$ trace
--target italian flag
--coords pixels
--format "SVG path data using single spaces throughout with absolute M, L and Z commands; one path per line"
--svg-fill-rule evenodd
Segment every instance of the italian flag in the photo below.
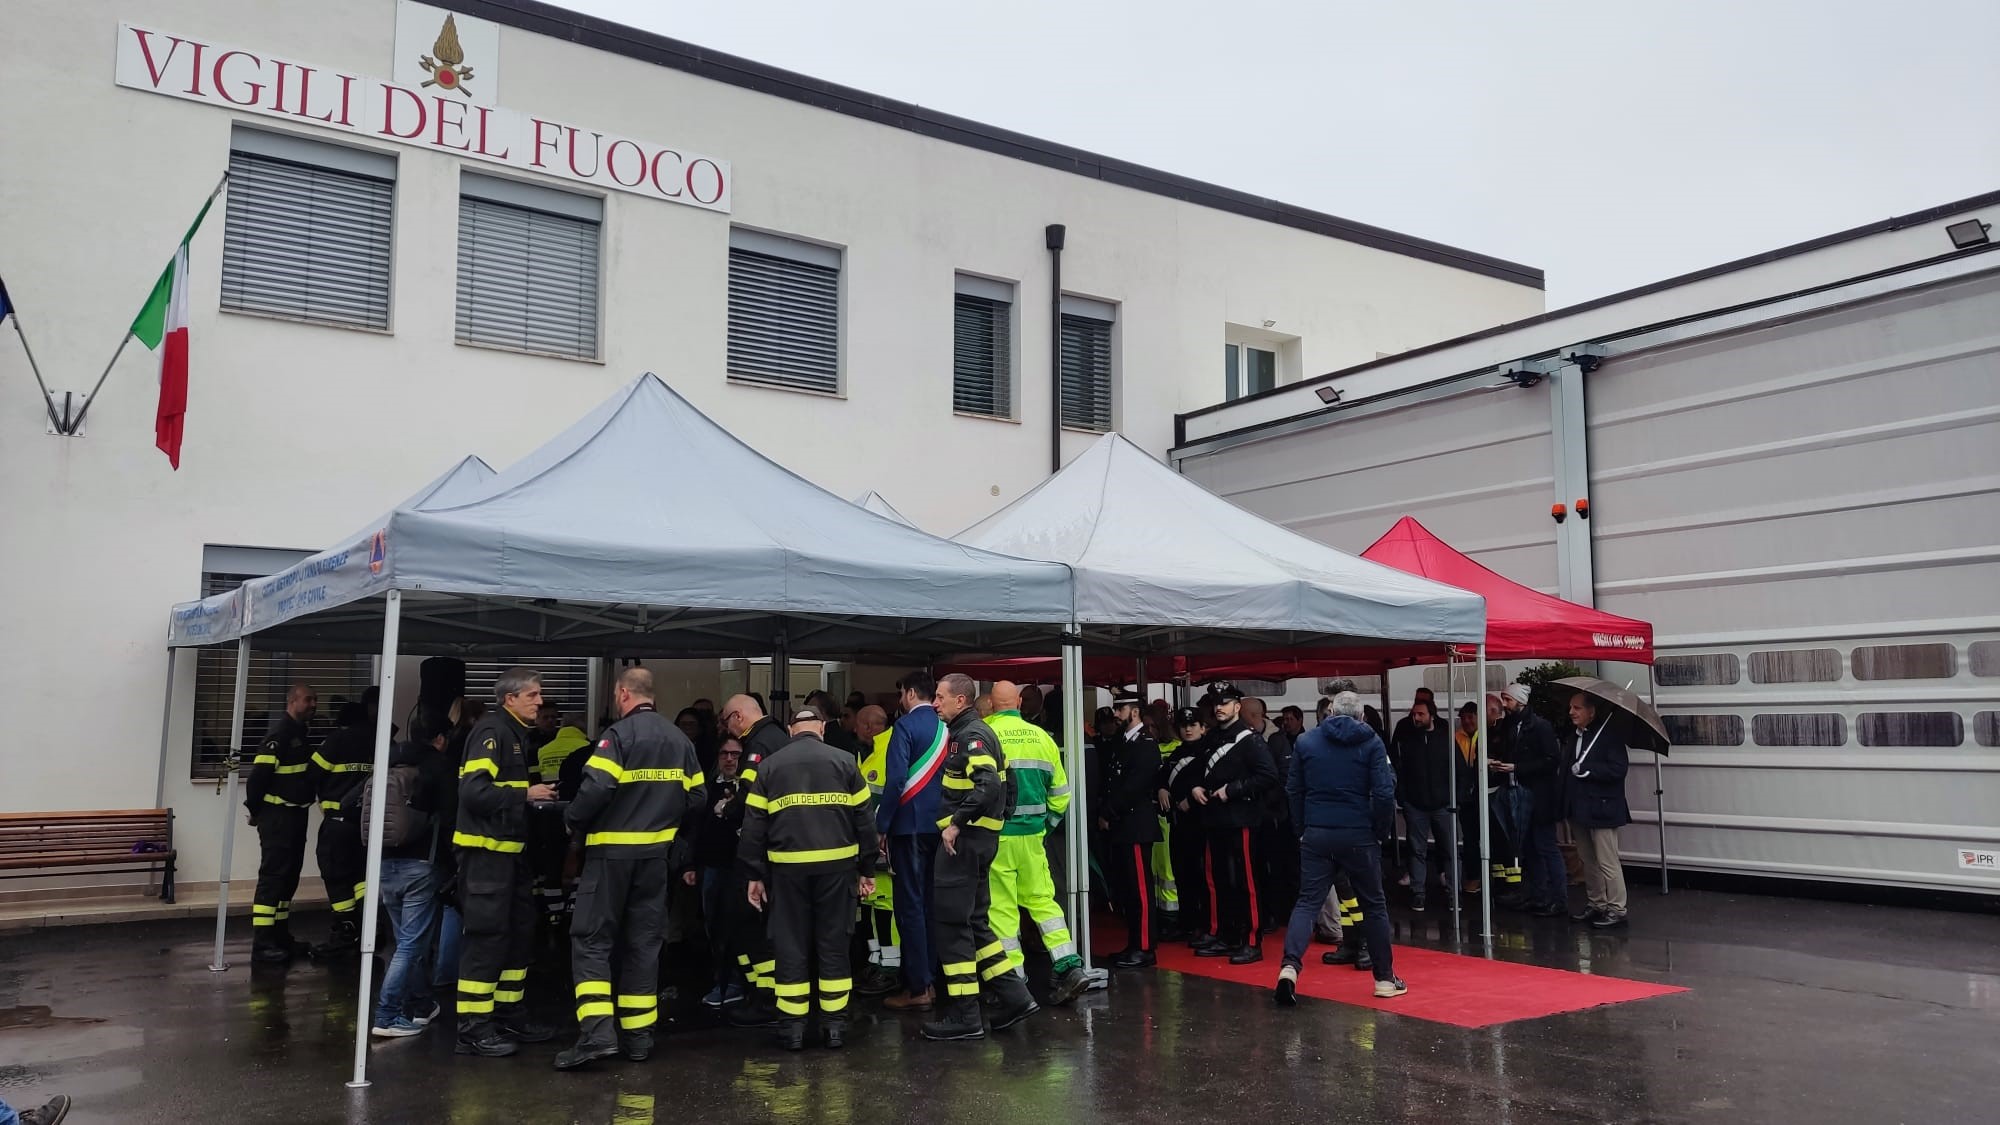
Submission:
M 155 424 L 156 447 L 166 454 L 173 469 L 178 469 L 187 399 L 189 364 L 188 298 L 189 244 L 216 198 L 212 194 L 179 244 L 174 255 L 132 325 L 130 335 L 160 354 L 159 395 Z

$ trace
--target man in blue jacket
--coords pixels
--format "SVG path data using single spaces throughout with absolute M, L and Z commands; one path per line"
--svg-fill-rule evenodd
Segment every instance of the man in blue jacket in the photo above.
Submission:
M 879 836 L 885 841 L 895 884 L 893 907 L 899 936 L 904 993 L 884 998 L 884 1006 L 895 1011 L 931 1011 L 935 1002 L 931 943 L 933 886 L 932 867 L 940 836 L 938 825 L 947 732 L 933 704 L 937 681 L 925 671 L 915 671 L 897 681 L 905 712 L 891 727 L 877 812 Z
M 1338 871 L 1350 880 L 1362 908 L 1362 929 L 1375 978 L 1374 996 L 1386 999 L 1404 995 L 1408 988 L 1393 972 L 1389 925 L 1381 879 L 1379 840 L 1393 815 L 1396 782 L 1380 737 L 1362 721 L 1363 705 L 1355 692 L 1341 692 L 1334 698 L 1329 716 L 1319 727 L 1301 735 L 1295 744 L 1286 788 L 1293 820 L 1301 833 L 1301 891 L 1288 925 L 1275 998 L 1280 1005 L 1296 1004 L 1296 985 L 1315 920 Z
M 1619 850 L 1618 829 L 1632 821 L 1624 788 L 1630 760 L 1615 709 L 1580 691 L 1569 701 L 1568 710 L 1573 728 L 1564 778 L 1567 810 L 1573 837 L 1584 872 L 1588 904 L 1570 917 L 1603 930 L 1626 926 L 1627 893 Z

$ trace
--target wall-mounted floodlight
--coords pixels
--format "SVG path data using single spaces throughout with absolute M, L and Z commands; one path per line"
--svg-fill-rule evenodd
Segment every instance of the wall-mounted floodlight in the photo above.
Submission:
M 1947 225 L 1946 231 L 1955 249 L 1964 250 L 1975 246 L 1984 245 L 1990 242 L 1990 225 L 1975 218 Z
M 1315 393 L 1322 403 L 1329 405 L 1337 404 L 1341 397 L 1341 391 L 1330 385 L 1317 387 Z

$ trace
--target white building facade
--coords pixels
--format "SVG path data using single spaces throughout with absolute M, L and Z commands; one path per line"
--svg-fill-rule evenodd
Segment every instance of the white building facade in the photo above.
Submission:
M 542 6 L 479 2 L 449 10 L 393 0 L 279 6 L 235 0 L 37 4 L 10 15 L 0 61 L 0 102 L 10 106 L 0 169 L 1 274 L 57 408 L 73 417 L 172 249 L 226 169 L 230 180 L 190 244 L 191 389 L 179 472 L 152 447 L 157 357 L 128 346 L 74 436 L 53 436 L 19 341 L 0 339 L 0 476 L 9 484 L 13 533 L 0 540 L 1 631 L 27 659 L 9 676 L 8 704 L 49 738 L 10 759 L 2 809 L 175 807 L 187 882 L 213 879 L 223 811 L 199 725 L 228 663 L 185 661 L 167 684 L 166 607 L 240 576 L 271 571 L 351 530 L 469 453 L 501 467 L 648 369 L 768 456 L 843 496 L 878 490 L 920 526 L 949 535 L 1023 493 L 1106 428 L 1165 454 L 1177 413 L 1540 311 L 1539 271 L 960 120 Z M 264 701 L 290 677 L 316 679 L 325 698 L 368 682 L 370 666 L 264 658 L 255 672 Z M 253 846 L 238 833 L 236 877 L 250 869 Z M 605 481 L 606 488 L 674 488 L 664 481 Z M 1058 314 L 1063 415 L 1056 426 Z

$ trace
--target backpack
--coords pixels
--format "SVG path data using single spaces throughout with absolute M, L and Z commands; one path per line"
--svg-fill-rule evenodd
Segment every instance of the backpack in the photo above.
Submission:
M 403 847 L 418 841 L 431 827 L 432 814 L 413 806 L 412 799 L 422 786 L 422 773 L 416 765 L 399 764 L 391 767 L 387 775 L 382 844 L 386 848 Z M 361 833 L 364 844 L 368 843 L 372 822 L 373 785 L 362 785 L 361 790 Z

